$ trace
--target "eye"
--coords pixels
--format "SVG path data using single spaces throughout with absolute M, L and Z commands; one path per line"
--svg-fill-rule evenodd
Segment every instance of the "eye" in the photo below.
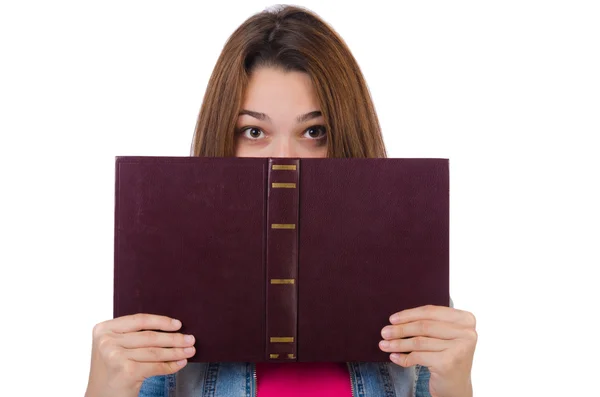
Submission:
M 239 131 L 244 137 L 255 140 L 259 138 L 262 132 L 263 135 L 265 133 L 264 132 L 258 128 L 254 127 L 246 127 L 248 128 L 244 128 Z M 248 130 L 249 134 L 250 135 L 245 134 Z
M 322 139 L 326 137 L 326 131 L 325 126 L 319 125 L 315 126 L 313 126 L 308 128 L 304 133 L 308 133 L 311 138 L 316 139 Z

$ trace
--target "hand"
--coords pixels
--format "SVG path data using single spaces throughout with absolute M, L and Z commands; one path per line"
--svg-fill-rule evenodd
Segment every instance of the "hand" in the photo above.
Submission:
M 185 366 L 188 358 L 195 354 L 194 337 L 190 335 L 185 336 L 180 333 L 156 332 L 152 330 L 169 331 L 177 331 L 182 325 L 180 321 L 168 317 L 148 314 L 136 314 L 117 318 L 100 323 L 94 327 L 93 334 L 92 354 L 89 379 L 85 397 L 131 396 L 137 397 L 143 381 L 147 377 L 170 374 L 176 372 Z
M 417 364 L 428 367 L 431 374 L 429 382 L 430 394 L 434 397 L 459 397 L 472 396 L 471 371 L 474 353 L 477 340 L 475 316 L 469 312 L 443 306 L 428 305 L 399 312 L 390 317 L 390 324 L 382 329 L 382 335 L 384 339 L 379 343 L 382 351 L 393 353 L 390 357 L 391 361 L 403 367 L 409 367 Z

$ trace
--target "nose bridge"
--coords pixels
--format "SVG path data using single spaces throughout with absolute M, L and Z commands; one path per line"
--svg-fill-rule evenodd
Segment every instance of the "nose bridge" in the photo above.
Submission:
M 274 140 L 273 157 L 296 157 L 296 151 L 295 142 L 291 135 L 292 134 L 277 134 L 277 138 Z

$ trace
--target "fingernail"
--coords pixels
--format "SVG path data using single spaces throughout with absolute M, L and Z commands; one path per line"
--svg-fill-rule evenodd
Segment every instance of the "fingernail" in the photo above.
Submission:
M 390 328 L 387 327 L 382 330 L 382 336 L 385 338 L 389 338 L 391 336 L 392 332 L 391 328 Z
M 385 340 L 380 342 L 380 346 L 384 348 L 388 348 L 390 344 L 390 342 Z
M 399 314 L 395 314 L 390 317 L 390 322 L 393 323 L 399 320 L 400 319 L 400 315 Z
M 177 364 L 179 366 L 184 366 L 186 364 L 187 360 L 184 359 L 184 360 L 177 361 L 176 365 Z
M 194 341 L 194 336 L 192 335 L 185 335 L 184 337 L 184 341 L 187 343 L 193 343 Z
M 180 327 L 181 325 L 181 321 L 176 319 L 172 319 L 172 321 L 171 322 L 174 327 Z
M 188 348 L 184 348 L 184 353 L 188 354 L 193 353 L 195 349 L 192 347 L 186 347 Z

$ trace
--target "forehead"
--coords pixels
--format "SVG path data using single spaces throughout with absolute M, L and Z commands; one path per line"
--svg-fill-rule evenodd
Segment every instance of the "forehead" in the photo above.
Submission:
M 263 111 L 266 112 L 270 109 L 278 109 L 288 107 L 292 107 L 301 111 L 307 111 L 318 110 L 318 102 L 312 82 L 308 74 L 296 71 L 284 71 L 280 69 L 263 67 L 257 69 L 251 74 L 247 88 L 244 97 L 243 104 L 244 108 L 253 107 L 263 107 L 249 110 Z

